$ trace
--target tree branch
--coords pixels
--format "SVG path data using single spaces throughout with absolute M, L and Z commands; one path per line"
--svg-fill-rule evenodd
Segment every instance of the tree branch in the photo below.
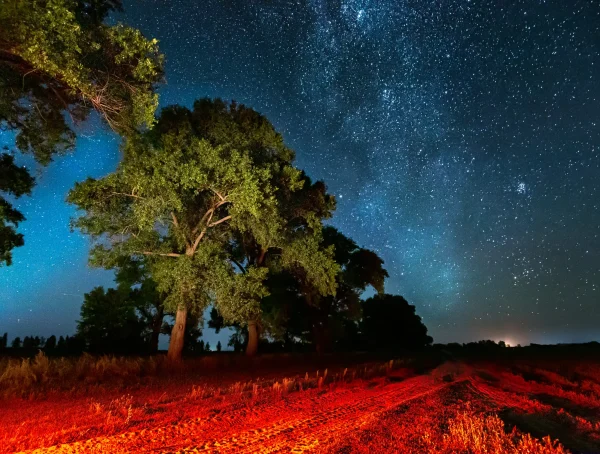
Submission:
M 239 268 L 241 272 L 245 274 L 246 272 L 245 268 L 236 260 L 232 258 L 230 260 Z
M 211 188 L 211 191 L 217 195 L 223 204 L 225 202 L 226 198 L 227 197 L 222 196 L 219 192 Z
M 196 227 L 193 229 L 192 234 L 195 235 L 198 230 L 205 220 L 206 220 L 207 216 L 211 216 L 210 217 L 208 222 L 210 222 L 210 219 L 212 219 L 212 215 L 214 214 L 214 208 L 210 208 L 210 209 L 206 211 L 206 212 L 198 223 Z
M 186 246 L 189 247 L 191 246 L 190 242 L 185 232 L 181 231 L 179 223 L 177 218 L 174 212 L 172 210 L 171 213 L 170 212 L 173 222 L 174 227 L 179 230 L 184 237 L 185 239 Z
M 133 253 L 137 253 L 145 255 L 152 255 L 170 257 L 180 257 L 181 255 L 182 254 L 174 253 L 159 253 L 147 251 L 136 251 Z
M 232 217 L 233 216 L 229 215 L 221 219 L 212 223 L 208 224 L 208 227 L 212 227 L 224 222 L 225 222 L 231 219 Z

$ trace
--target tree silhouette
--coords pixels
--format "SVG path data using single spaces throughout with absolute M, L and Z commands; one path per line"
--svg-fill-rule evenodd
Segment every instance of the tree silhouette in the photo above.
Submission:
M 3 336 L 0 339 L 0 349 L 6 349 L 8 345 L 8 336 L 6 332 L 5 332 Z
M 427 329 L 415 311 L 415 306 L 409 304 L 402 296 L 386 294 L 372 296 L 363 303 L 363 317 L 360 325 L 363 343 L 366 349 L 374 351 L 396 351 L 402 349 L 414 349 L 421 348 L 432 343 L 433 339 L 427 335 Z
M 57 340 L 55 335 L 51 335 L 46 341 L 44 347 L 44 349 L 50 351 L 55 349 L 57 344 Z
M 21 341 L 20 337 L 16 337 L 12 340 L 11 344 L 11 348 L 15 349 L 20 348 L 21 348 Z
M 61 335 L 57 341 L 56 350 L 62 354 L 64 354 L 66 351 L 66 343 L 65 338 Z
M 22 348 L 26 349 L 30 349 L 34 347 L 34 341 L 33 337 L 27 336 L 25 336 L 23 340 Z
M 148 350 L 152 353 L 156 353 L 158 349 L 159 337 L 163 329 L 163 321 L 165 313 L 164 304 L 164 298 L 157 289 L 156 282 L 151 278 L 150 268 L 147 264 L 145 259 L 135 260 L 130 257 L 122 257 L 116 267 L 115 278 L 119 291 L 127 295 L 127 301 L 131 301 L 135 307 L 138 316 L 144 328 L 142 335 L 149 346 Z
M 130 299 L 128 294 L 114 289 L 106 290 L 102 287 L 96 287 L 90 292 L 84 295 L 84 302 L 81 309 L 81 317 L 77 324 L 77 338 L 82 340 L 86 349 L 91 352 L 98 353 L 127 353 L 138 352 L 144 349 L 145 342 L 143 337 L 144 325 L 137 316 L 135 302 Z M 69 342 L 67 338 L 67 349 Z

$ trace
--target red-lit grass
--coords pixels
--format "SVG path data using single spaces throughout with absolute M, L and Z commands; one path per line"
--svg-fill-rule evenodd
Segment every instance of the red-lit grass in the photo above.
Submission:
M 109 381 L 85 387 L 83 391 L 69 389 L 59 392 L 29 393 L 32 399 L 12 398 L 0 401 L 0 452 L 7 452 L 70 443 L 64 452 L 138 452 L 142 450 L 173 451 L 195 448 L 200 451 L 230 453 L 255 452 L 345 452 L 352 453 L 425 452 L 445 454 L 454 453 L 566 453 L 556 442 L 556 438 L 567 448 L 579 451 L 600 451 L 600 423 L 597 418 L 598 392 L 594 365 L 575 364 L 565 370 L 542 363 L 472 364 L 450 362 L 419 376 L 400 362 L 349 367 L 329 367 L 308 373 L 298 373 L 298 368 L 216 369 L 203 373 L 149 374 L 134 384 L 121 381 L 112 387 Z
M 358 378 L 365 379 L 392 372 L 393 362 L 380 363 L 370 363 L 347 368 L 336 367 L 288 377 L 281 377 L 281 371 L 262 368 L 257 371 L 238 372 L 226 369 L 213 369 L 202 376 L 183 370 L 178 374 L 155 377 L 151 376 L 142 384 L 128 384 L 120 381 L 112 386 L 107 382 L 93 386 L 82 383 L 84 390 L 67 388 L 58 392 L 44 388 L 44 394 L 29 392 L 29 398 L 6 398 L 1 402 L 3 410 L 0 414 L 0 452 L 10 452 L 61 443 L 69 443 L 100 436 L 110 436 L 126 431 L 135 431 L 164 425 L 177 424 L 187 419 L 207 417 L 216 412 L 240 413 L 240 408 L 264 404 L 295 391 L 334 389 Z M 399 376 L 410 376 L 410 370 L 397 368 L 401 362 L 397 362 L 393 372 Z M 288 367 L 284 373 L 296 373 L 294 367 Z M 114 360 L 99 359 L 102 363 L 114 364 Z M 98 366 L 88 366 L 88 370 L 98 370 Z M 132 363 L 137 359 L 120 359 Z M 197 368 L 197 364 L 192 364 L 191 371 Z M 257 372 L 261 372 L 263 378 L 257 377 Z

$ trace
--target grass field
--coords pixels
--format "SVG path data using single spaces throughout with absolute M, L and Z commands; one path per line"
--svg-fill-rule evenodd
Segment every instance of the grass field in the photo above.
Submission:
M 385 362 L 346 357 L 299 358 L 292 355 L 247 361 L 224 355 L 189 360 L 178 370 L 167 369 L 161 358 L 125 359 L 84 357 L 70 360 L 49 360 L 41 356 L 33 360 L 3 360 L 0 364 L 0 385 L 4 392 L 0 406 L 0 452 L 199 452 L 232 453 L 254 452 L 395 453 L 533 453 L 600 452 L 600 361 L 575 359 L 556 360 L 507 358 L 495 361 L 403 359 Z

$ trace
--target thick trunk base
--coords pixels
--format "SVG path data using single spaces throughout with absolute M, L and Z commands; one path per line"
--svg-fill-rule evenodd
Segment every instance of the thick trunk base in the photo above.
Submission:
M 184 344 L 184 337 L 186 325 L 187 309 L 178 309 L 176 313 L 175 323 L 172 330 L 167 357 L 169 361 L 176 362 L 181 361 Z

